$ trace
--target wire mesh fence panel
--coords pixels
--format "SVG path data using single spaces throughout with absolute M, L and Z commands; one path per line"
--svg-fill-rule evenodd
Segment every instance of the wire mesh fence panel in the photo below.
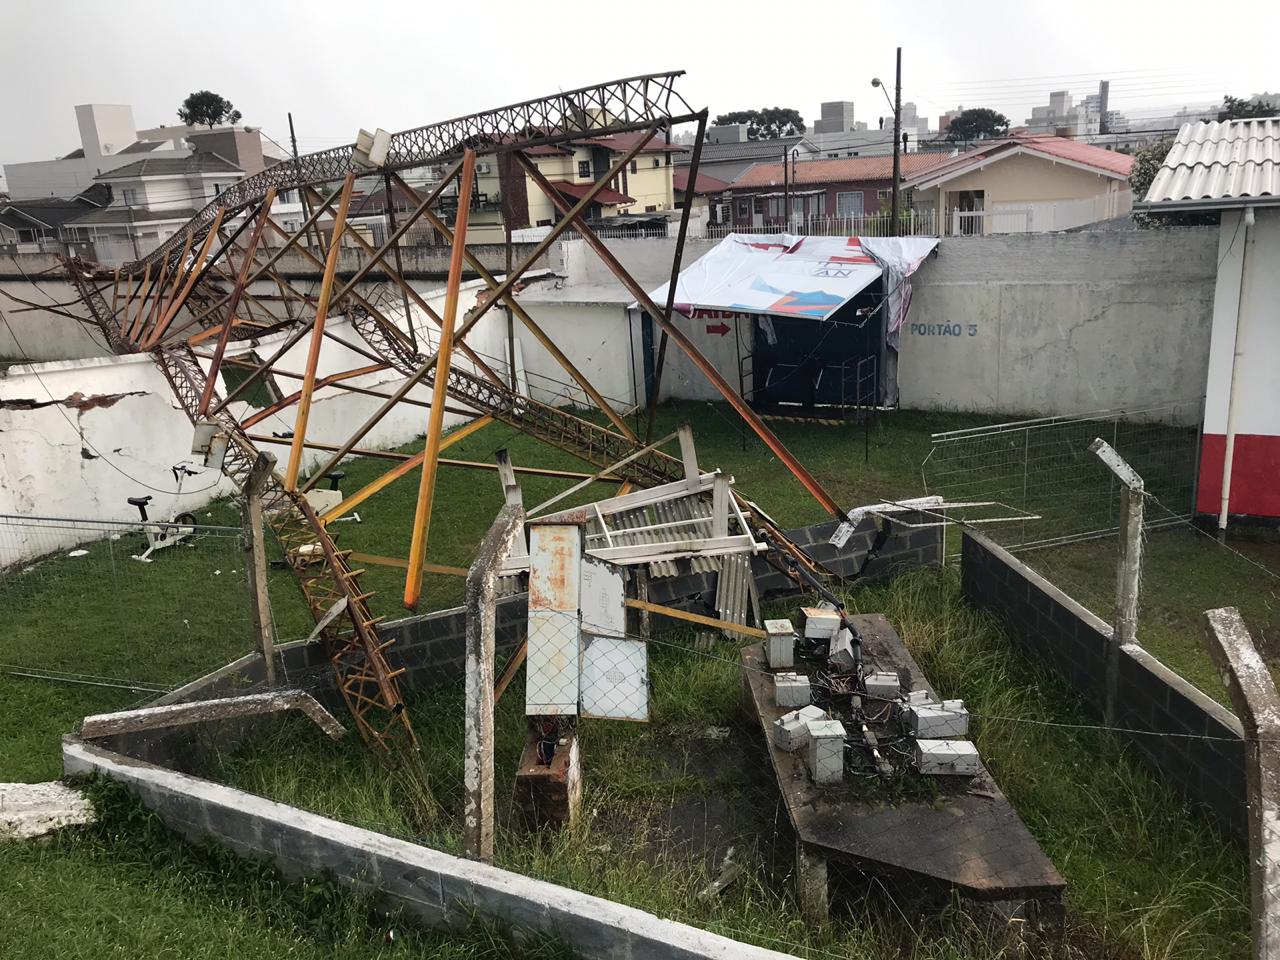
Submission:
M 1119 520 L 1118 482 L 1088 449 L 1095 437 L 1107 441 L 1144 479 L 1147 491 L 1157 497 L 1168 509 L 1148 519 L 1148 526 L 1178 521 L 1193 514 L 1198 463 L 1200 399 L 1135 410 L 1119 410 L 1022 421 L 936 434 L 922 468 L 924 482 L 930 493 L 938 493 L 953 501 L 993 501 L 1035 517 L 986 526 L 983 531 L 1008 548 L 1023 548 L 1115 534 Z M 957 539 L 948 544 L 951 555 L 958 553 Z
M 88 680 L 96 676 L 144 690 L 168 689 L 253 648 L 245 552 L 239 528 L 185 523 L 149 523 L 145 525 L 78 519 L 0 516 L 0 604 L 7 618 L 2 669 Z

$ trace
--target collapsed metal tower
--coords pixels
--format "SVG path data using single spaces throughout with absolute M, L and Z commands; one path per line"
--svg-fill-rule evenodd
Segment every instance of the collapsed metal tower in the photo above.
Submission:
M 641 439 L 512 296 L 521 277 L 572 226 L 662 330 L 655 373 L 659 383 L 668 339 L 684 351 L 772 451 L 831 515 L 842 519 L 841 508 L 670 319 L 693 195 L 685 195 L 666 305 L 655 304 L 584 220 L 591 204 L 654 136 L 687 121 L 698 123 L 690 176 L 695 179 L 708 112 L 692 110 L 674 88 L 682 71 L 612 81 L 392 134 L 380 165 L 365 165 L 351 146 L 282 161 L 226 190 L 149 255 L 114 270 L 75 258 L 66 262 L 67 275 L 116 353 L 151 353 L 194 425 L 213 423 L 229 440 L 224 472 L 242 490 L 263 442 L 281 442 L 252 432 L 255 424 L 286 408 L 297 407 L 285 471 L 271 474 L 264 492 L 266 514 L 318 624 L 346 702 L 365 739 L 382 746 L 414 739 L 387 650 L 391 642 L 380 637 L 350 551 L 338 549 L 325 524 L 420 465 L 423 473 L 406 580 L 404 603 L 414 608 L 421 586 L 445 405 L 449 400 L 476 413 L 480 423 L 500 421 L 643 488 L 682 479 L 682 463 Z M 529 255 L 499 280 L 465 247 L 469 197 L 477 154 L 489 154 L 538 186 L 561 216 Z M 465 335 L 498 304 L 511 311 L 609 421 L 604 426 L 520 394 L 467 343 Z M 306 495 L 345 455 L 362 453 L 359 442 L 395 406 L 420 384 L 433 389 L 426 447 L 332 509 L 317 513 Z M 644 134 L 570 206 L 523 153 L 533 147 L 637 131 Z M 436 313 L 398 270 L 401 237 L 422 220 L 453 247 L 444 312 Z M 316 390 L 330 387 L 379 397 L 382 406 L 339 445 L 318 444 L 307 440 L 307 419 Z M 356 178 L 373 175 L 406 198 L 412 209 L 377 249 L 347 223 Z M 369 363 L 317 379 L 317 364 L 332 316 L 343 316 L 365 342 L 356 348 Z M 268 374 L 300 381 L 298 391 L 237 420 L 229 406 Z M 356 288 L 376 268 L 405 298 L 404 328 Z M 741 501 L 752 521 L 786 555 L 788 570 L 822 571 L 749 502 Z M 318 295 L 304 295 L 275 266 L 291 249 L 322 273 Z M 278 193 L 296 189 L 313 208 L 300 227 L 289 232 L 270 217 Z M 269 358 L 259 363 L 227 356 L 228 346 L 278 332 L 288 333 Z M 459 286 L 464 262 L 489 288 L 479 304 L 458 323 Z M 399 172 L 430 164 L 450 165 L 435 188 L 423 194 L 404 181 Z M 423 352 L 408 314 L 410 301 L 440 329 L 438 351 Z M 353 386 L 351 379 L 389 369 L 404 376 L 389 394 Z M 451 228 L 435 211 L 445 187 L 458 177 L 457 219 Z M 278 365 L 288 350 L 310 338 L 305 370 L 286 371 Z M 362 256 L 354 274 L 339 282 L 336 268 L 345 241 Z M 305 477 L 298 475 L 306 449 L 329 452 L 328 462 Z M 224 397 L 217 393 L 219 371 L 235 366 L 244 376 Z M 253 283 L 274 282 L 280 295 L 267 305 L 249 293 Z M 470 361 L 470 372 L 452 363 L 454 349 Z M 340 183 L 327 198 L 315 188 Z M 328 242 L 317 225 L 329 217 Z M 650 395 L 650 430 L 658 389 Z

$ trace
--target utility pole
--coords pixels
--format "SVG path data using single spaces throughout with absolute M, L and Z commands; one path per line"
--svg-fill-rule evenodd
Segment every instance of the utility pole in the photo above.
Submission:
M 784 169 L 784 225 L 789 220 L 790 202 L 789 160 L 788 151 L 784 145 L 782 152 L 782 161 Z
M 299 184 L 298 193 L 302 205 L 305 220 L 309 220 L 311 216 L 311 208 L 306 191 L 302 187 L 302 172 L 297 145 L 296 136 L 292 115 L 289 111 L 287 115 L 291 141 L 291 146 L 295 169 L 295 178 Z M 316 249 L 321 250 L 319 227 L 318 223 L 313 225 L 315 229 Z
M 901 90 L 902 50 L 899 46 L 896 51 L 896 67 L 894 113 L 894 134 L 893 177 L 891 199 L 892 236 L 900 236 L 899 210 L 900 200 L 901 144 Z

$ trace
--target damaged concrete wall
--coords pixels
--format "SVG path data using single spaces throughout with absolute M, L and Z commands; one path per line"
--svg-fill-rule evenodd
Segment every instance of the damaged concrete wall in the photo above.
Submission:
M 899 374 L 903 408 L 944 409 L 1046 416 L 1093 410 L 1152 405 L 1198 397 L 1204 393 L 1216 272 L 1217 230 L 1213 227 L 1107 233 L 1020 234 L 995 237 L 946 239 L 917 275 L 910 318 L 902 333 Z

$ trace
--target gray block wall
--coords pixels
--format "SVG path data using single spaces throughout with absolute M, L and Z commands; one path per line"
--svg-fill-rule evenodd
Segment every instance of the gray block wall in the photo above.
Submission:
M 1134 753 L 1190 803 L 1206 812 L 1224 828 L 1242 838 L 1247 837 L 1245 759 L 1242 727 L 1234 714 L 1183 679 L 1138 645 L 1125 645 L 1120 648 L 1117 725 Z M 1002 620 L 1014 644 L 1065 679 L 1094 717 L 1101 719 L 1104 699 L 1106 649 L 1112 638 L 1112 628 L 1021 561 L 982 535 L 965 531 L 962 546 L 962 591 L 971 602 Z
M 579 956 L 603 960 L 796 960 L 793 956 L 757 947 L 600 898 L 350 825 L 225 786 L 135 760 L 69 736 L 63 742 L 64 772 L 69 775 L 96 772 L 121 782 L 172 829 L 192 840 L 212 838 L 245 858 L 271 861 L 287 878 L 295 879 L 330 871 L 346 886 L 376 894 L 384 910 L 398 910 L 425 927 L 460 930 L 477 917 L 511 928 L 513 936 L 533 932 L 558 936 Z

